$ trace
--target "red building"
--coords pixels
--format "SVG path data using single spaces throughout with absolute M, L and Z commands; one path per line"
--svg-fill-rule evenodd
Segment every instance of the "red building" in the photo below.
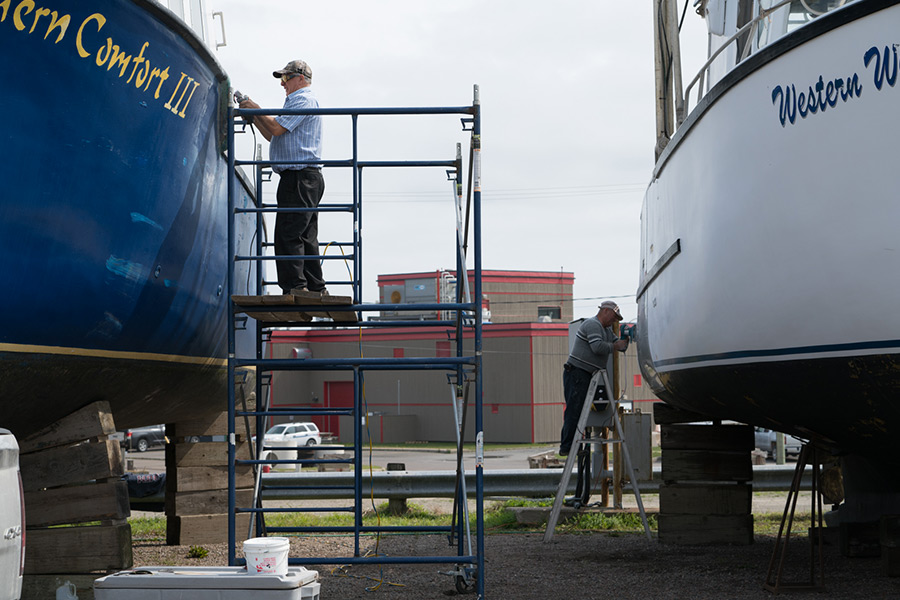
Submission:
M 562 367 L 568 354 L 574 274 L 560 272 L 484 271 L 482 281 L 486 321 L 483 330 L 483 375 L 484 429 L 493 443 L 558 443 L 563 414 Z M 396 443 L 414 440 L 455 441 L 452 397 L 455 387 L 449 384 L 446 371 L 365 371 L 364 376 L 364 408 L 371 416 L 368 430 L 375 443 Z M 455 356 L 455 339 L 444 325 L 414 327 L 316 329 L 297 331 L 274 331 L 266 351 L 274 358 L 425 357 Z M 354 402 L 351 371 L 292 371 L 275 373 L 272 384 L 273 406 L 348 407 Z M 383 275 L 377 278 L 382 304 L 415 303 L 429 304 L 455 302 L 456 277 L 453 272 L 435 272 Z M 313 417 L 320 429 L 334 433 L 343 441 L 353 440 L 350 417 Z M 385 311 L 378 318 L 390 320 L 437 320 L 437 311 L 405 312 Z M 621 382 L 635 392 L 641 391 L 638 371 L 620 373 Z M 470 417 L 466 436 L 471 439 L 475 427 Z M 474 404 L 474 385 L 468 399 Z M 466 343 L 472 343 L 472 334 L 465 336 Z

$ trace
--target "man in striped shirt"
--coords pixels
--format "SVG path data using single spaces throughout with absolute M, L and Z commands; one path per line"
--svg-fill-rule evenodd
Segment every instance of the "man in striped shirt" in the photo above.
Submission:
M 564 456 L 569 454 L 576 433 L 578 421 L 582 411 L 592 376 L 595 371 L 606 368 L 609 356 L 614 351 L 624 352 L 627 348 L 628 343 L 627 339 L 619 339 L 612 327 L 623 318 L 616 303 L 612 301 L 603 301 L 596 316 L 583 321 L 576 333 L 576 337 L 564 368 L 564 393 L 566 402 L 559 454 Z
M 254 115 L 252 121 L 270 144 L 269 158 L 273 163 L 273 169 L 280 177 L 277 193 L 277 206 L 292 208 L 316 208 L 324 193 L 325 185 L 321 170 L 322 142 L 321 115 Z M 318 212 L 287 212 L 277 214 L 275 231 L 275 254 L 280 255 L 318 256 Z M 320 107 L 311 90 L 312 70 L 303 60 L 293 60 L 282 69 L 273 72 L 273 76 L 280 79 L 286 95 L 284 109 L 312 109 Z M 277 260 L 278 283 L 285 295 L 293 290 L 327 293 L 319 259 L 293 260 Z M 247 99 L 240 103 L 240 108 L 261 108 L 254 101 Z

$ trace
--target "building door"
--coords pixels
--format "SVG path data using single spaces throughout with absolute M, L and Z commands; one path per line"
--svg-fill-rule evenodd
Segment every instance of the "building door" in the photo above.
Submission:
M 354 401 L 354 385 L 352 381 L 326 381 L 324 384 L 324 408 L 352 408 Z M 330 432 L 337 437 L 340 435 L 339 415 L 324 415 L 326 416 L 316 417 L 324 422 L 316 424 L 323 430 Z

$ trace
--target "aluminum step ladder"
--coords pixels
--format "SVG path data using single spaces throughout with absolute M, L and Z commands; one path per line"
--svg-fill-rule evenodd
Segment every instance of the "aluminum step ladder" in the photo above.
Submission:
M 630 457 L 619 415 L 619 400 L 614 398 L 601 401 L 595 399 L 599 386 L 603 385 L 607 391 L 607 396 L 611 396 L 612 389 L 605 369 L 600 369 L 595 372 L 590 382 L 576 430 L 576 436 L 567 458 L 543 539 L 545 543 L 552 539 L 564 500 L 573 469 L 576 463 L 579 447 L 584 444 L 621 444 L 630 484 L 635 495 L 647 539 L 652 541 L 652 537 Z M 585 432 L 588 427 L 607 427 L 615 430 L 615 438 L 588 438 Z M 586 480 L 583 485 L 590 486 L 590 481 Z

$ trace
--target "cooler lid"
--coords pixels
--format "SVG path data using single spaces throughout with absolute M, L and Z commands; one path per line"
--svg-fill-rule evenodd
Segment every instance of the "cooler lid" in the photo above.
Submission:
M 263 574 L 251 574 L 243 567 L 232 567 L 151 566 L 130 569 L 97 579 L 94 583 L 95 589 L 220 589 L 240 590 L 294 589 L 316 580 L 319 572 L 300 567 L 289 567 L 287 575 Z

